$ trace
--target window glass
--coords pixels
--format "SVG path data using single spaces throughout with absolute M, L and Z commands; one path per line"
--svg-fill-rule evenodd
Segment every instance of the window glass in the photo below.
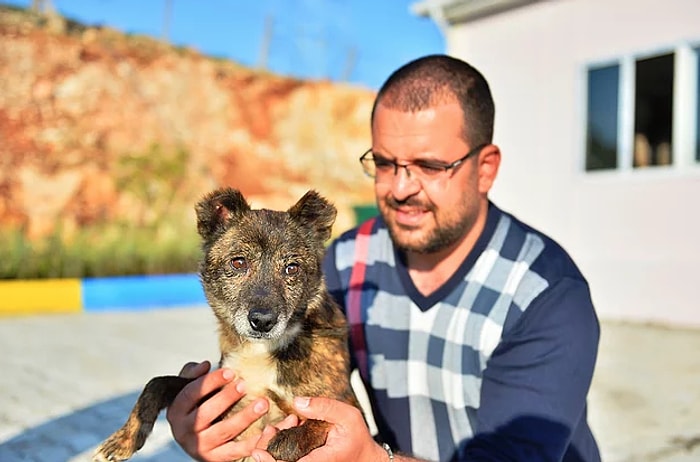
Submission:
M 618 116 L 619 94 L 619 65 L 588 70 L 588 99 L 587 103 L 588 113 L 587 125 L 586 170 L 616 169 L 617 164 Z
M 660 165 L 670 165 L 672 161 L 672 128 L 673 104 L 674 54 L 668 54 L 636 61 L 635 70 L 635 111 L 634 146 L 633 163 L 634 167 L 642 167 Z

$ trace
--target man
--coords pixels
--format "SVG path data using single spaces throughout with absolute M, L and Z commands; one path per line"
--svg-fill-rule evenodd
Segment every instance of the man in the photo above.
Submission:
M 373 177 L 380 217 L 344 234 L 331 244 L 323 266 L 328 285 L 353 324 L 351 340 L 356 362 L 367 387 L 382 446 L 369 433 L 359 412 L 343 403 L 316 397 L 299 397 L 295 402 L 300 417 L 326 420 L 334 424 L 325 446 L 304 457 L 302 462 L 355 461 L 539 461 L 600 462 L 600 453 L 586 421 L 586 402 L 597 354 L 599 327 L 586 281 L 568 255 L 557 243 L 492 204 L 487 196 L 496 178 L 501 158 L 500 149 L 492 143 L 494 106 L 487 82 L 475 68 L 457 59 L 436 54 L 412 61 L 393 73 L 378 92 L 372 115 L 372 148 L 360 158 L 366 173 Z M 262 400 L 236 417 L 237 423 L 209 423 L 242 394 L 229 384 L 199 407 L 204 417 L 195 412 L 197 400 L 225 384 L 218 371 L 195 381 L 167 412 L 177 441 L 199 460 L 221 460 L 227 444 L 230 455 L 251 453 L 258 461 L 273 462 L 262 448 L 274 430 L 267 430 L 259 442 L 225 443 L 266 409 Z M 206 365 L 188 373 L 195 377 L 206 370 Z

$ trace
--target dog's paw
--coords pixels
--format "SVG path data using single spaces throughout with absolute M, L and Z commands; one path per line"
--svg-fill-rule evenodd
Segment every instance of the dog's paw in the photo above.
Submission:
M 137 449 L 132 438 L 129 438 L 122 429 L 122 430 L 116 432 L 101 444 L 95 451 L 93 455 L 93 462 L 116 462 L 125 461 L 132 457 Z
M 276 460 L 282 460 L 290 462 L 296 462 L 313 450 L 321 446 L 325 443 L 327 431 L 325 428 L 313 428 L 313 425 L 308 425 L 309 420 L 305 425 L 290 428 L 281 431 L 275 435 L 268 445 L 267 450 Z
M 299 427 L 295 427 L 278 432 L 268 445 L 267 450 L 276 460 L 282 460 L 290 462 L 295 462 L 316 447 L 305 447 L 310 442 L 304 439 L 303 433 Z

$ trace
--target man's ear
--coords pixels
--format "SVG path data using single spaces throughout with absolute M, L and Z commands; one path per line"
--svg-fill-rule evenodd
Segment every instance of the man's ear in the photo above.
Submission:
M 482 149 L 478 158 L 478 183 L 479 193 L 483 195 L 487 194 L 493 185 L 497 176 L 500 165 L 501 157 L 500 149 L 497 145 L 489 144 Z

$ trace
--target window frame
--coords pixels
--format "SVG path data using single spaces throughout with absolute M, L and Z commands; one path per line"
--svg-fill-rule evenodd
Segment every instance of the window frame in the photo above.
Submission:
M 585 63 L 582 67 L 582 123 L 582 136 L 579 144 L 581 151 L 579 170 L 586 175 L 608 175 L 612 173 L 628 174 L 632 172 L 636 175 L 646 172 L 685 171 L 691 170 L 700 171 L 700 160 L 697 156 L 697 145 L 700 141 L 698 130 L 698 117 L 700 117 L 700 70 L 700 40 L 696 41 L 684 41 L 676 44 Z M 635 70 L 637 61 L 667 54 L 674 54 L 673 108 L 672 117 L 672 162 L 668 165 L 653 165 L 639 168 L 633 166 L 635 111 Z M 618 97 L 618 111 L 617 168 L 587 170 L 588 97 L 589 71 L 615 65 L 619 66 Z

